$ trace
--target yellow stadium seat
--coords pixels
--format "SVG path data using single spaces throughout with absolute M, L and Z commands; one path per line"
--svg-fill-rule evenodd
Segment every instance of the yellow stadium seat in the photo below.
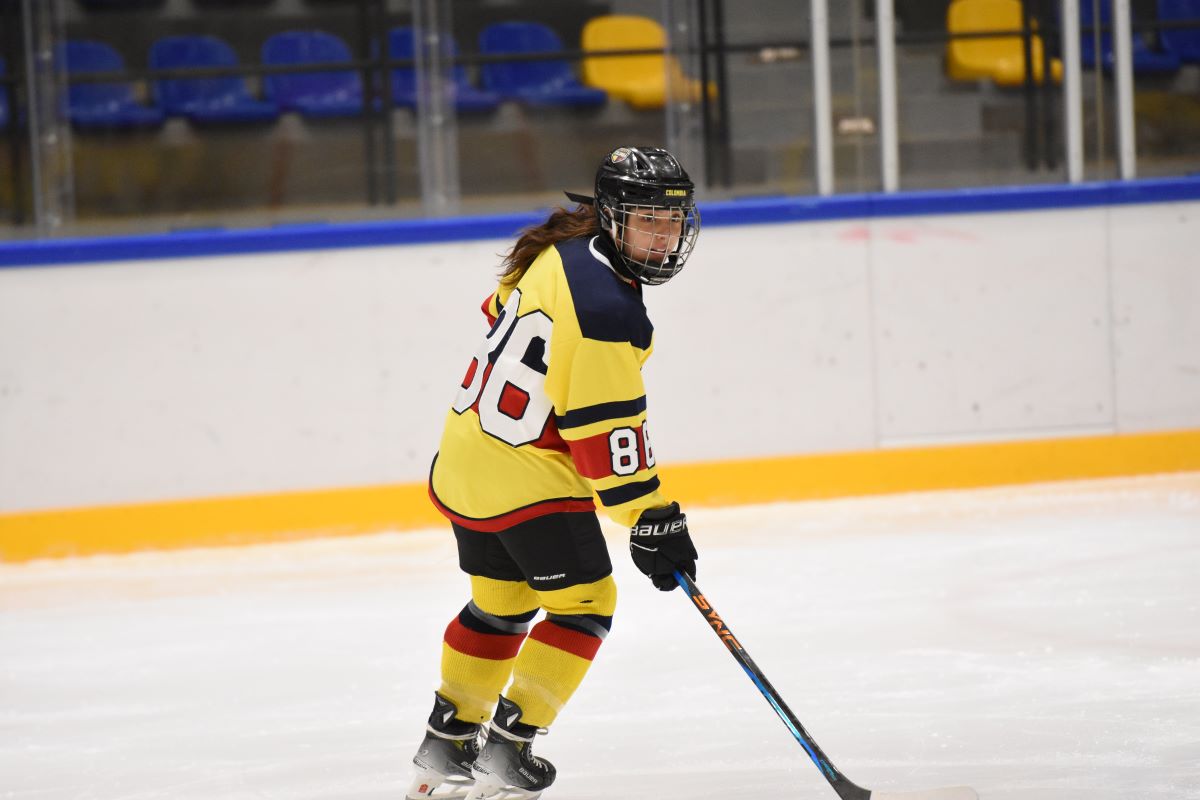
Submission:
M 658 54 L 584 58 L 582 68 L 583 83 L 601 89 L 639 109 L 654 109 L 663 107 L 671 90 L 670 100 L 697 102 L 700 98 L 700 82 L 685 76 L 676 58 Z M 587 53 L 640 49 L 663 49 L 666 43 L 665 31 L 657 22 L 645 17 L 625 15 L 608 15 L 590 19 L 582 31 L 582 49 Z M 710 97 L 715 96 L 715 86 L 709 85 Z
M 1022 36 L 1015 35 L 1005 37 L 949 40 L 946 51 L 946 69 L 949 79 L 960 81 L 974 81 L 988 77 L 1001 86 L 1019 86 L 1025 82 L 1025 68 Z M 1021 0 L 954 0 L 947 10 L 947 28 L 950 33 L 972 33 L 993 30 L 1018 30 L 1022 27 Z M 1034 80 L 1040 83 L 1043 79 L 1043 40 L 1035 34 L 1032 38 L 1032 55 Z M 1062 82 L 1062 62 L 1054 58 L 1050 66 L 1054 82 Z

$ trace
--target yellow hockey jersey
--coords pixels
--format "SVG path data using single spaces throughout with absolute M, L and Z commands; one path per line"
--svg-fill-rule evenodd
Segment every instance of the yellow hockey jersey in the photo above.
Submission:
M 437 508 L 451 520 L 474 531 L 497 531 L 541 515 L 562 511 L 593 511 L 593 493 L 616 522 L 631 527 L 645 509 L 668 505 L 660 493 L 654 455 L 646 431 L 646 397 L 640 369 L 652 351 L 653 330 L 642 301 L 640 286 L 619 276 L 612 267 L 611 243 L 598 235 L 564 241 L 541 252 L 515 287 L 502 286 L 483 302 L 491 327 L 468 367 L 447 417 L 443 436 L 431 470 L 428 492 Z

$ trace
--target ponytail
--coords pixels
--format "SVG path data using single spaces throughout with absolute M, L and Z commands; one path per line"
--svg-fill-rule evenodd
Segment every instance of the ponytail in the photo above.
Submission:
M 513 247 L 504 258 L 500 278 L 502 284 L 511 287 L 518 283 L 538 255 L 548 247 L 560 242 L 600 232 L 599 222 L 593 205 L 579 204 L 572 212 L 560 207 L 555 209 L 544 223 L 524 230 Z

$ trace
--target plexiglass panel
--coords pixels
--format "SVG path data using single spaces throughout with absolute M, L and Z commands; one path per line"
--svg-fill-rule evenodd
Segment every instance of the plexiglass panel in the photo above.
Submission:
M 664 144 L 680 156 L 708 200 L 751 195 L 816 193 L 811 0 L 582 0 L 570 3 L 500 0 L 0 0 L 0 236 L 21 237 L 513 211 L 565 202 L 561 190 L 589 191 L 598 159 L 620 143 Z M 1066 181 L 1061 49 L 1062 10 L 1058 0 L 895 0 L 900 189 Z M 1182 175 L 1200 170 L 1200 15 L 1193 0 L 1133 0 L 1136 133 L 1139 176 Z M 880 89 L 874 0 L 828 1 L 833 190 L 839 194 L 882 189 Z M 1084 179 L 1117 177 L 1117 106 L 1113 78 L 1111 0 L 1080 0 Z

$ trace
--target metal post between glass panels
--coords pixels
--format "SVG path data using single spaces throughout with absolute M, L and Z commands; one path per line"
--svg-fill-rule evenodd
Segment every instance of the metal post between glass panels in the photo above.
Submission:
M 882 179 L 884 192 L 895 192 L 899 187 L 899 159 L 897 101 L 897 80 L 894 15 L 893 0 L 876 0 L 876 33 L 879 79 L 880 103 L 880 136 Z
M 666 146 L 685 166 L 699 187 L 707 187 L 714 176 L 707 173 L 702 131 L 703 121 L 700 102 L 692 102 L 690 88 L 680 82 L 687 75 L 700 75 L 700 46 L 697 4 L 691 0 L 662 0 L 662 18 L 666 36 L 664 66 L 666 70 L 667 101 L 664 108 L 666 137 Z M 669 68 L 673 60 L 682 68 L 678 70 Z
M 1117 120 L 1119 177 L 1127 181 L 1136 177 L 1136 150 L 1134 121 L 1132 43 L 1130 0 L 1113 0 L 1113 38 L 1115 62 L 1114 69 L 1117 92 Z
M 827 0 L 811 0 L 811 44 L 813 75 L 815 168 L 817 188 L 819 195 L 831 195 L 834 188 L 834 177 L 831 90 L 828 12 Z
M 1065 142 L 1068 180 L 1072 183 L 1082 182 L 1084 160 L 1083 145 L 1080 26 L 1080 0 L 1062 0 L 1061 17 L 1062 24 L 1061 37 L 1061 47 L 1064 70 L 1064 89 L 1063 96 L 1065 128 Z
M 387 205 L 394 205 L 396 201 L 396 175 L 395 134 L 391 72 L 386 68 L 380 71 L 380 119 L 382 123 L 382 153 L 383 159 L 381 174 L 383 202 Z M 389 12 L 387 0 L 375 0 L 375 16 L 373 48 L 383 63 L 390 57 Z
M 457 212 L 461 195 L 458 164 L 457 123 L 454 91 L 452 33 L 452 0 L 415 0 L 413 22 L 416 57 L 417 119 L 417 150 L 422 201 L 426 212 L 432 216 Z
M 34 223 L 39 235 L 48 235 L 74 218 L 74 189 L 70 126 L 65 118 L 66 98 L 66 66 L 58 57 L 58 43 L 65 41 L 63 0 L 22 0 L 26 87 Z

